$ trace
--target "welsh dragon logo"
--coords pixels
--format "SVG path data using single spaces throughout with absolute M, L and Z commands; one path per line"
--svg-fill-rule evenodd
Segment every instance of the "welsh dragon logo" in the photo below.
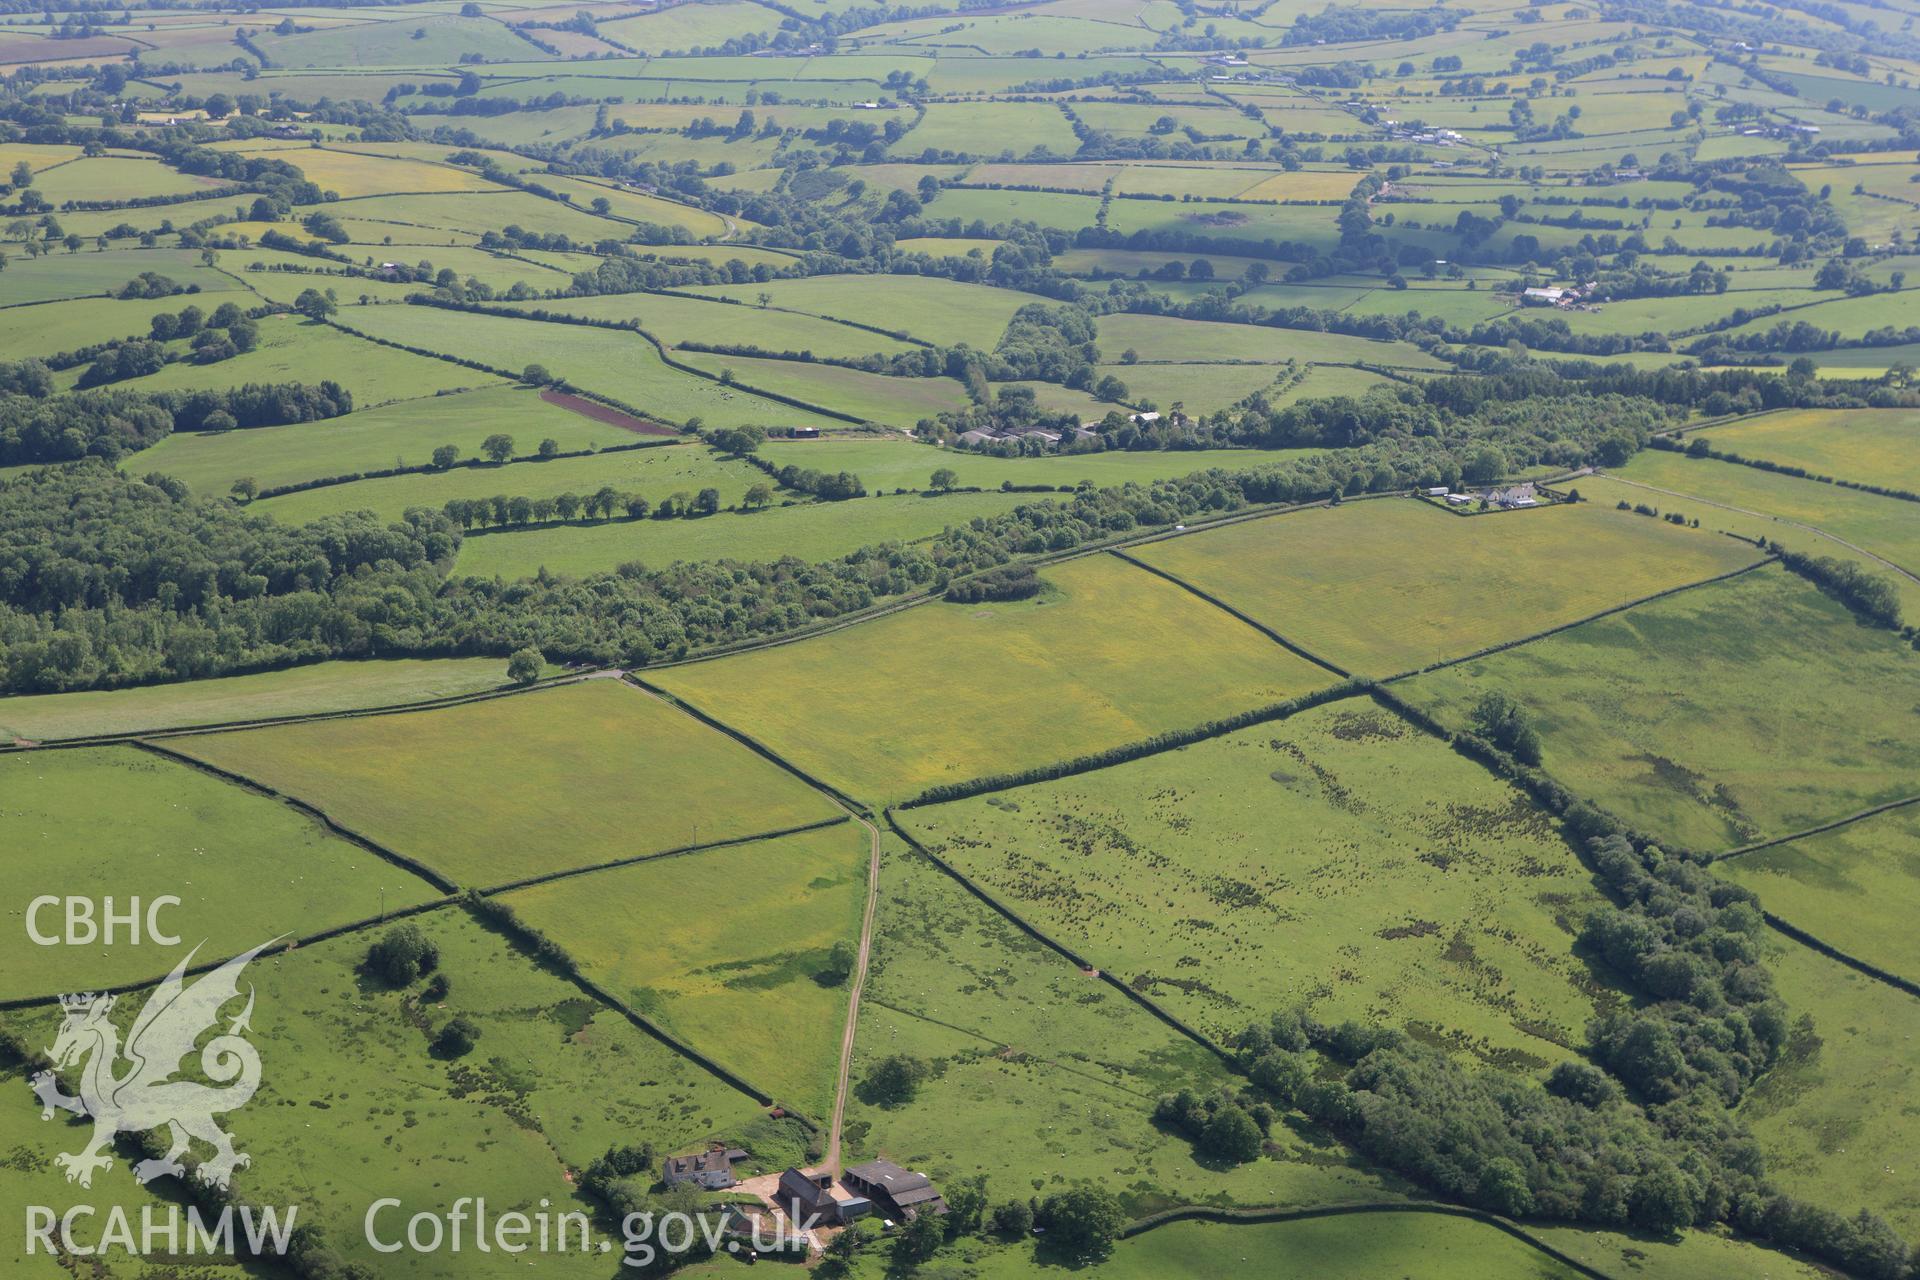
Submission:
M 196 946 L 151 993 L 127 1034 L 124 1050 L 110 1016 L 116 996 L 84 994 L 60 997 L 65 1019 L 48 1054 L 54 1066 L 31 1077 L 30 1085 L 42 1104 L 42 1120 L 51 1119 L 57 1107 L 94 1120 L 92 1140 L 79 1153 L 55 1155 L 68 1180 L 90 1188 L 94 1171 L 112 1168 L 111 1143 L 117 1134 L 168 1127 L 171 1141 L 164 1158 L 139 1160 L 131 1171 L 142 1185 L 164 1175 L 184 1176 L 186 1168 L 180 1161 L 194 1138 L 215 1148 L 215 1154 L 196 1168 L 198 1179 L 225 1189 L 235 1169 L 250 1164 L 250 1157 L 235 1150 L 232 1138 L 214 1121 L 214 1115 L 235 1110 L 251 1099 L 261 1082 L 257 1050 L 244 1038 L 253 1009 L 253 990 L 248 988 L 246 1006 L 200 1050 L 200 1068 L 213 1085 L 177 1078 L 182 1062 L 204 1032 L 216 1026 L 222 1008 L 239 995 L 238 980 L 245 966 L 276 939 L 225 962 L 189 986 L 183 980 Z M 54 1071 L 79 1064 L 79 1096 L 62 1094 Z

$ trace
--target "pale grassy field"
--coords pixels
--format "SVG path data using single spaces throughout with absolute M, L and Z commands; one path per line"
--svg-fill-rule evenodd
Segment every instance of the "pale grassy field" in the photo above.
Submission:
M 671 691 L 863 799 L 900 798 L 932 785 L 1023 769 L 1123 744 L 1296 696 L 1334 679 L 1190 594 L 1110 557 L 1089 557 L 1045 571 L 1057 593 L 1025 602 L 961 606 L 938 602 L 823 637 L 741 656 L 661 670 L 652 677 Z
M 1757 560 L 1755 549 L 1716 534 L 1686 530 L 1590 503 L 1463 517 L 1415 501 L 1382 499 L 1272 517 L 1148 544 L 1133 553 L 1143 560 L 1221 598 L 1338 665 L 1369 675 L 1391 675 L 1551 628 L 1665 589 L 1715 576 Z
M 834 808 L 810 789 L 718 733 L 621 681 L 595 680 L 448 709 L 194 737 L 174 744 L 186 753 L 296 796 L 344 824 L 467 885 L 495 885 L 548 872 L 797 825 L 833 815 Z

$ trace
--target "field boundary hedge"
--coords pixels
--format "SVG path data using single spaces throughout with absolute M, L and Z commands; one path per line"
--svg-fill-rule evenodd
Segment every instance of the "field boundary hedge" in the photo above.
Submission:
M 531 454 L 512 457 L 497 463 L 481 458 L 458 460 L 446 467 L 426 463 L 321 477 L 258 489 L 248 501 L 257 501 L 364 481 L 418 474 L 448 474 L 456 470 L 493 470 L 521 463 L 539 463 L 672 446 L 682 446 L 692 443 L 686 436 L 660 438 L 587 449 L 562 451 L 547 455 Z M 203 431 L 183 434 L 221 434 Z
M 1712 856 L 1709 861 L 1715 863 L 1820 835 L 1887 812 L 1920 803 L 1920 795 L 1914 795 L 1881 804 L 1792 833 L 1738 847 Z
M 1822 955 L 1871 979 L 1892 987 L 1910 996 L 1920 998 L 1920 985 L 1842 951 L 1812 934 L 1762 908 L 1761 915 L 1768 925 L 1786 937 Z
M 654 852 L 627 856 L 597 863 L 547 872 L 477 890 L 485 897 L 516 891 L 582 875 L 623 868 L 628 866 L 787 837 L 841 825 L 853 821 L 850 814 L 843 813 L 813 822 L 718 840 L 680 846 Z
M 1260 1207 L 1239 1208 L 1204 1205 L 1186 1205 L 1154 1213 L 1124 1225 L 1118 1234 L 1120 1239 L 1128 1239 L 1169 1224 L 1184 1221 L 1203 1221 L 1226 1225 L 1274 1223 L 1344 1216 L 1395 1213 L 1420 1214 L 1465 1218 L 1495 1228 L 1592 1280 L 1613 1280 L 1612 1277 L 1528 1233 L 1519 1224 L 1478 1209 L 1435 1202 L 1413 1201 L 1396 1203 L 1365 1203 L 1304 1208 Z
M 1479 659 L 1550 637 L 1597 620 L 1675 595 L 1735 578 L 1762 568 L 1779 560 L 1779 555 L 1768 554 L 1745 566 L 1704 579 L 1667 588 L 1655 593 L 1618 604 L 1586 616 L 1522 637 L 1492 645 L 1462 656 L 1439 661 L 1381 679 L 1380 684 L 1390 684 Z
M 1285 719 L 1318 706 L 1366 693 L 1375 683 L 1367 677 L 1353 677 L 1287 700 L 1114 747 L 1008 774 L 990 775 L 968 781 L 930 787 L 896 807 L 903 810 L 945 803 L 1095 771 L 1188 746 L 1256 725 Z
M 1353 673 L 1326 660 L 1302 646 L 1291 641 L 1272 628 L 1260 622 L 1222 600 L 1174 574 L 1137 559 L 1119 548 L 1112 548 L 1108 554 L 1146 571 L 1188 592 L 1253 629 L 1289 652 L 1326 670 L 1343 679 L 1353 679 Z
M 458 884 L 426 864 L 392 849 L 338 822 L 320 808 L 259 781 L 153 742 L 135 739 L 130 745 L 281 802 L 319 823 L 326 829 L 388 862 L 425 880 L 445 895 L 461 891 Z
M 31 747 L 15 743 L 0 744 L 0 754 L 38 750 L 76 749 L 161 738 L 182 737 L 313 722 L 431 710 L 557 687 L 590 678 L 593 672 L 570 672 L 524 685 L 510 685 L 412 702 L 315 712 L 296 712 L 280 717 L 268 717 L 43 740 L 33 740 Z M 226 674 L 256 674 L 342 660 L 319 657 L 310 661 L 265 668 L 258 671 Z M 133 685 L 120 688 L 157 687 Z M 166 681 L 159 684 L 177 684 L 182 682 Z
M 1063 957 L 1082 971 L 1111 987 L 1167 1026 L 1205 1049 L 1232 1068 L 1236 1060 L 1230 1051 L 1207 1035 L 1191 1026 L 1144 993 L 1135 989 L 1034 925 L 952 864 L 935 854 L 898 824 L 891 808 L 882 814 L 890 830 L 912 849 L 1023 933 Z
M 864 815 L 870 813 L 866 807 L 835 787 L 814 776 L 750 735 L 727 724 L 694 705 L 628 671 L 623 675 L 623 681 L 653 696 L 703 724 L 729 737 L 827 797 L 850 813 Z

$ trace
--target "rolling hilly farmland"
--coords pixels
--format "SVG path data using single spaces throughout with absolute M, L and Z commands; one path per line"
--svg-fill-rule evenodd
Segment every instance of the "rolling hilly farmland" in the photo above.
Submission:
M 0 1271 L 47 1280 L 444 1280 L 736 1274 L 762 1262 L 850 1280 L 1265 1280 L 1920 1280 L 1920 947 L 1920 304 L 1920 1 L 1718 6 L 1154 0 L 632 0 L 273 4 L 0 0 L 0 1194 Z

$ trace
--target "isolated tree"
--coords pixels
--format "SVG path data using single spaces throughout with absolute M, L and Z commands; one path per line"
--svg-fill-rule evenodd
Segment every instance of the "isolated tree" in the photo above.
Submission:
M 12 187 L 19 190 L 23 190 L 31 186 L 34 178 L 34 172 L 29 162 L 25 160 L 20 160 L 14 165 L 10 172 L 9 182 Z
M 537 363 L 531 363 L 524 367 L 521 377 L 522 381 L 530 385 L 549 385 L 553 380 L 548 370 L 544 365 Z
M 950 491 L 958 484 L 958 477 L 956 472 L 946 466 L 933 470 L 930 479 L 930 487 L 934 492 L 943 493 Z
M 709 515 L 716 513 L 720 510 L 722 503 L 721 495 L 718 489 L 713 487 L 706 487 L 699 491 L 694 501 L 694 509 L 698 514 Z
M 835 942 L 830 950 L 827 963 L 820 974 L 821 979 L 833 985 L 838 985 L 847 981 L 851 974 L 857 959 L 855 948 L 844 939 Z
M 373 944 L 367 955 L 367 967 L 370 972 L 393 987 L 403 987 L 435 968 L 438 962 L 438 951 L 416 924 L 405 923 L 389 931 Z
M 431 465 L 438 470 L 450 469 L 458 459 L 460 451 L 457 446 L 450 444 L 445 444 L 434 448 L 431 457 Z
M 768 506 L 772 499 L 772 487 L 767 483 L 763 481 L 752 484 L 744 495 L 743 504 L 750 509 L 759 509 Z
M 257 481 L 252 476 L 244 476 L 235 480 L 229 489 L 232 494 L 243 501 L 250 501 L 258 491 Z
M 511 436 L 503 433 L 494 433 L 483 440 L 481 447 L 483 453 L 493 462 L 502 463 L 514 454 L 514 441 Z
M 528 685 L 538 680 L 545 664 L 545 659 L 539 649 L 530 646 L 519 649 L 512 654 L 508 661 L 507 672 L 509 680 L 518 685 Z
M 480 1027 L 465 1015 L 458 1015 L 441 1029 L 433 1043 L 433 1049 L 439 1056 L 451 1058 L 463 1056 L 472 1051 L 481 1035 Z
M 295 311 L 313 321 L 321 321 L 335 313 L 336 309 L 335 303 L 322 292 L 313 288 L 306 288 L 297 296 L 293 305 Z
M 926 1064 L 908 1055 L 891 1055 L 878 1062 L 865 1080 L 865 1092 L 875 1104 L 885 1107 L 895 1107 L 905 1105 L 913 1101 L 929 1070 Z
M 536 456 L 542 460 L 550 460 L 559 453 L 559 446 L 557 441 L 551 438 L 544 438 L 539 443 L 536 450 Z

